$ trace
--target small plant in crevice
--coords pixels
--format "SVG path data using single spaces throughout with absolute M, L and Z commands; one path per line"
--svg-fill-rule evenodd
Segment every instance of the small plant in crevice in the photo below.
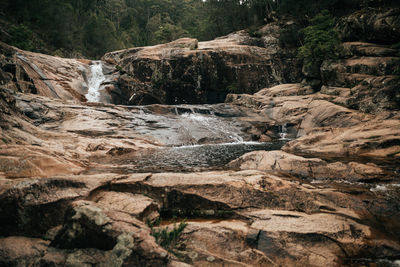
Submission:
M 116 65 L 115 67 L 119 72 L 123 74 L 124 72 L 123 68 L 119 65 Z
M 174 224 L 174 227 L 170 230 L 168 226 L 166 227 L 162 227 L 154 228 L 154 226 L 156 226 L 160 224 L 160 220 L 157 221 L 153 223 L 148 222 L 147 225 L 148 224 L 151 230 L 151 234 L 155 239 L 157 244 L 158 244 L 170 252 L 173 252 L 173 249 L 175 249 L 179 243 L 179 240 L 184 230 L 188 224 L 186 223 L 186 219 L 178 224 Z
M 226 90 L 230 93 L 240 93 L 240 91 L 238 83 L 233 83 L 229 84 L 226 88 Z
M 161 223 L 161 219 L 162 221 L 161 217 L 158 217 L 156 220 L 152 221 L 151 222 L 148 218 L 146 221 L 146 223 L 152 230 L 154 226 L 159 226 Z

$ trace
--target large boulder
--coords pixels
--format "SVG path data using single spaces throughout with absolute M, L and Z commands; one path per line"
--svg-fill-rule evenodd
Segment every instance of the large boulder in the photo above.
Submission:
M 86 201 L 79 201 L 72 204 L 71 208 L 67 213 L 67 219 L 64 223 L 63 227 L 50 245 L 63 249 L 84 248 L 93 248 L 104 251 L 104 256 L 105 264 L 111 264 L 114 266 L 130 265 L 151 266 L 166 266 L 170 260 L 166 251 L 160 247 L 150 235 L 150 229 L 142 222 L 136 219 L 131 215 L 105 207 L 101 208 L 92 202 Z
M 262 88 L 284 82 L 295 82 L 300 80 L 301 72 L 294 48 L 281 48 L 279 44 L 280 25 L 274 23 L 266 26 L 260 30 L 261 37 L 250 37 L 247 32 L 242 31 L 207 42 L 199 42 L 195 39 L 185 38 L 174 41 L 170 43 L 147 47 L 135 48 L 109 53 L 104 56 L 103 60 L 115 65 L 122 74 L 117 81 L 121 94 L 114 94 L 114 102 L 122 104 L 141 104 L 164 103 L 170 104 L 183 103 L 210 103 L 223 102 L 227 93 L 253 93 Z

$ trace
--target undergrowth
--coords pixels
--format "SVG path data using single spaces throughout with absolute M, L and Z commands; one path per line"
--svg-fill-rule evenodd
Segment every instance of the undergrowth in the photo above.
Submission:
M 160 219 L 159 219 L 152 223 L 148 221 L 147 223 L 151 230 L 151 234 L 155 239 L 157 244 L 158 244 L 164 248 L 168 251 L 173 253 L 173 249 L 175 249 L 179 243 L 179 240 L 184 230 L 188 224 L 186 223 L 186 219 L 179 223 L 179 225 L 178 226 L 175 222 L 173 229 L 169 230 L 169 227 L 158 227 L 156 228 L 154 227 L 160 225 Z

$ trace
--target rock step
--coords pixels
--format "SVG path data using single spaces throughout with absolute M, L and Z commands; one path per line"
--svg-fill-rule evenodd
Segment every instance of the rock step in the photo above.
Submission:
M 324 81 L 327 81 L 329 85 L 329 83 L 333 83 L 335 79 L 340 80 L 335 83 L 340 82 L 350 75 L 355 74 L 359 75 L 380 76 L 385 76 L 396 75 L 397 71 L 400 61 L 400 57 L 354 57 L 349 59 L 342 59 L 334 62 L 334 63 L 325 61 L 321 67 L 321 73 Z
M 381 45 L 372 43 L 358 42 L 344 42 L 343 44 L 342 42 L 343 52 L 342 50 L 343 55 L 347 58 L 355 57 L 396 57 L 400 56 L 399 51 L 399 50 L 392 48 L 388 45 Z

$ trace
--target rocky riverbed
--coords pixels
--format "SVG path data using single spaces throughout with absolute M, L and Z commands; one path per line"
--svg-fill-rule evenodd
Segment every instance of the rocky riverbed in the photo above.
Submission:
M 322 90 L 316 90 L 301 80 L 301 72 L 294 54 L 281 48 L 278 41 L 279 22 L 263 27 L 263 36 L 257 39 L 242 31 L 207 43 L 187 38 L 163 45 L 114 52 L 105 55 L 102 62 L 60 58 L 27 52 L 1 44 L 0 135 L 0 266 L 329 266 L 398 266 L 400 258 L 400 148 L 399 77 L 393 74 L 394 62 L 400 55 L 387 44 L 356 42 L 343 43 L 344 52 L 338 62 L 322 64 Z M 172 233 L 183 219 L 187 225 L 168 244 L 157 242 L 155 233 Z M 237 80 L 242 81 L 235 92 L 225 90 Z M 279 64 L 286 60 L 292 62 L 293 72 Z M 100 83 L 89 82 L 94 76 L 102 78 Z M 225 103 L 215 104 L 222 96 L 226 97 Z M 225 77 L 225 84 L 220 83 L 219 77 Z M 93 84 L 98 84 L 95 94 Z

